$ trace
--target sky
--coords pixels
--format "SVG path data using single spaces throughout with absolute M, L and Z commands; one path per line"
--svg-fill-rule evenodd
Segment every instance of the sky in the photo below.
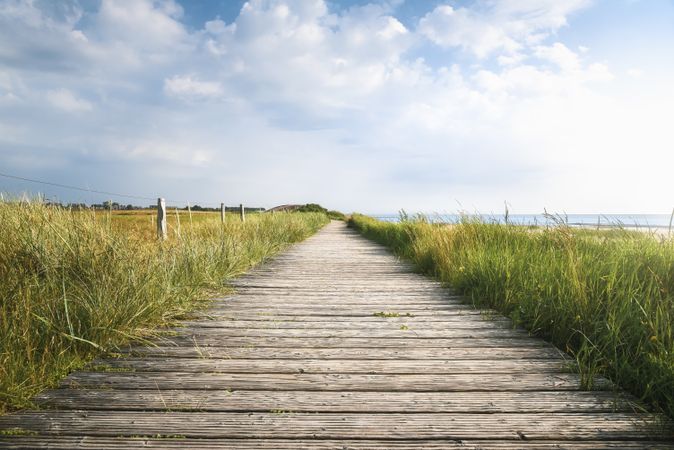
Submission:
M 276 206 L 280 204 L 313 202 L 347 212 L 501 212 L 506 201 L 512 213 L 670 213 L 674 204 L 672 173 L 674 162 L 674 0 L 369 0 L 347 1 L 305 0 L 58 0 L 0 0 L 0 173 L 146 198 L 166 197 L 171 204 Z M 78 202 L 152 203 L 145 201 L 46 186 L 0 177 L 0 192 L 42 192 L 47 198 Z

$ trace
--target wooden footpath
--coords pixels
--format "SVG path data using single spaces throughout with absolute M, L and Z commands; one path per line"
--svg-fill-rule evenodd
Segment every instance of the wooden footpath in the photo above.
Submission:
M 595 391 L 582 391 L 571 361 L 551 345 L 511 326 L 508 320 L 491 311 L 473 309 L 436 282 L 415 273 L 380 246 L 364 239 L 341 223 L 333 222 L 314 236 L 236 281 L 236 294 L 216 300 L 211 309 L 194 320 L 187 321 L 152 346 L 124 349 L 119 357 L 97 360 L 89 369 L 70 374 L 57 389 L 46 391 L 36 399 L 42 409 L 0 417 L 0 448 L 107 449 L 153 448 L 172 449 L 251 449 L 256 448 L 311 449 L 593 448 L 674 448 L 672 428 L 664 418 L 640 412 L 637 403 L 599 379 Z

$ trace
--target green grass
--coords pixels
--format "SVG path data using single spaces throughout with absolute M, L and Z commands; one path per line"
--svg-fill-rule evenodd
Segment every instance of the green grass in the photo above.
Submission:
M 212 294 L 226 292 L 228 280 L 285 248 L 288 244 L 302 240 L 327 223 L 327 215 L 316 213 L 249 214 L 243 224 L 232 214 L 222 226 L 218 213 L 180 214 L 179 219 L 170 211 L 169 240 L 157 242 L 154 220 L 150 214 L 112 214 L 105 212 L 73 212 L 40 204 L 0 203 L 0 388 L 0 412 L 29 405 L 30 398 L 74 369 L 82 366 L 96 355 L 126 341 L 151 336 L 156 328 L 167 325 L 198 307 L 204 306 Z
M 422 218 L 395 223 L 386 223 L 361 215 L 353 215 L 349 223 L 366 236 L 388 246 L 396 253 L 410 260 L 422 271 L 444 281 L 478 305 L 495 308 L 536 334 L 545 337 L 575 357 L 585 386 L 589 388 L 595 375 L 603 374 L 652 405 L 674 416 L 674 239 L 662 239 L 641 233 L 622 230 L 575 230 L 568 227 L 532 228 L 510 225 L 488 224 L 470 220 L 451 226 L 429 223 Z
M 373 313 L 373 316 L 377 317 L 386 318 L 391 318 L 408 317 L 412 317 L 414 316 L 409 313 L 387 312 L 382 311 L 380 312 Z

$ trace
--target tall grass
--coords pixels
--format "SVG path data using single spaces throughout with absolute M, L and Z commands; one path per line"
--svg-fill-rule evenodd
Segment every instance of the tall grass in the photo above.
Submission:
M 158 242 L 149 216 L 115 216 L 108 213 L 72 212 L 39 204 L 0 203 L 0 413 L 8 408 L 25 406 L 34 394 L 100 352 L 128 339 L 146 335 L 154 327 L 165 325 L 207 301 L 208 293 L 226 291 L 228 279 L 316 231 L 328 221 L 326 214 L 298 213 L 274 214 L 250 214 L 244 224 L 232 216 L 222 226 L 218 214 L 202 215 L 192 221 L 186 215 L 173 217 L 169 241 Z
M 538 335 L 545 337 L 575 357 L 585 385 L 589 387 L 595 374 L 606 375 L 620 385 L 674 417 L 674 239 L 660 239 L 637 232 L 575 230 L 562 225 L 548 228 L 529 228 L 520 226 L 491 224 L 468 220 L 453 226 L 431 224 L 422 218 L 400 223 L 386 223 L 361 215 L 354 215 L 349 223 L 367 236 L 388 246 L 398 254 L 413 261 L 420 270 L 448 283 L 477 304 L 497 309 Z

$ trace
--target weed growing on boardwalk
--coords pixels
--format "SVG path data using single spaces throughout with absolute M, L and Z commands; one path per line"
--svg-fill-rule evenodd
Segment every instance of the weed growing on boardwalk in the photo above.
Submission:
M 85 368 L 89 371 L 96 372 L 124 373 L 136 372 L 135 369 L 131 367 L 113 367 L 109 365 L 105 364 L 98 364 L 92 365 Z
M 413 315 L 409 313 L 387 312 L 382 311 L 380 312 L 373 313 L 373 316 L 378 317 L 385 318 L 389 318 L 410 317 L 414 317 Z
M 146 440 L 150 439 L 171 440 L 182 440 L 187 438 L 186 435 L 178 434 L 161 434 L 145 435 L 141 435 L 135 434 L 137 435 L 132 435 L 128 436 L 130 439 Z M 127 436 L 123 435 L 116 436 L 121 439 L 127 437 Z
M 477 305 L 495 308 L 538 335 L 545 337 L 575 357 L 585 385 L 590 387 L 595 374 L 604 374 L 620 385 L 674 416 L 674 239 L 661 239 L 641 233 L 617 229 L 606 231 L 578 230 L 562 225 L 546 228 L 530 228 L 513 225 L 488 224 L 468 219 L 456 225 L 433 224 L 422 218 L 388 224 L 362 215 L 354 215 L 349 223 L 367 236 L 390 247 L 394 252 L 413 261 L 419 270 L 439 278 L 470 298 Z
M 36 432 L 31 430 L 27 430 L 22 428 L 12 428 L 8 429 L 0 430 L 0 436 L 33 436 L 39 434 Z
M 179 233 L 177 220 L 169 227 L 169 241 L 158 242 L 148 214 L 113 215 L 80 211 L 74 212 L 40 203 L 0 203 L 0 380 L 0 413 L 7 407 L 23 407 L 34 394 L 88 361 L 95 355 L 124 341 L 151 336 L 155 327 L 167 325 L 207 301 L 210 294 L 226 291 L 228 280 L 293 243 L 302 240 L 328 222 L 327 215 L 319 213 L 249 214 L 245 224 L 231 216 L 221 225 L 218 213 L 195 215 L 194 220 L 183 220 Z

